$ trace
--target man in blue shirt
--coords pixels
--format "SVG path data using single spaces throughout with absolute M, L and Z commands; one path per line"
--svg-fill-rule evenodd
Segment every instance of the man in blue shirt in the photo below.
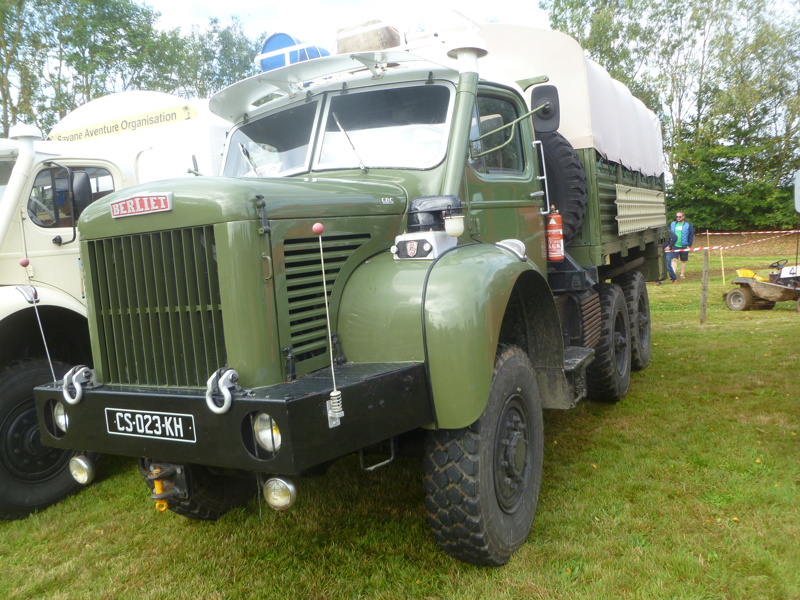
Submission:
M 670 231 L 670 236 L 668 241 L 664 246 L 665 260 L 667 272 L 668 275 L 672 284 L 678 284 L 678 279 L 674 271 L 672 263 L 672 250 L 677 238 L 674 232 Z M 656 284 L 661 285 L 660 281 Z
M 670 240 L 673 242 L 669 259 L 674 273 L 676 269 L 678 261 L 680 261 L 680 278 L 685 279 L 685 270 L 689 255 L 688 249 L 692 246 L 694 238 L 694 230 L 692 225 L 686 220 L 683 212 L 680 211 L 676 213 L 676 220 L 670 224 L 670 231 L 676 236 Z

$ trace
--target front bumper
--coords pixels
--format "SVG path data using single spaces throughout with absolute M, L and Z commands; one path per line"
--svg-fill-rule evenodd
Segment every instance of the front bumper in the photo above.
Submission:
M 200 464 L 219 467 L 292 475 L 435 421 L 424 366 L 420 363 L 371 363 L 336 366 L 337 387 L 342 393 L 344 415 L 338 427 L 329 427 L 326 403 L 332 389 L 330 369 L 323 369 L 292 382 L 234 393 L 231 408 L 223 414 L 215 414 L 208 408 L 203 390 L 152 388 L 112 385 L 84 388 L 82 400 L 74 405 L 64 403 L 60 384 L 52 383 L 36 388 L 35 393 L 42 443 L 55 447 L 148 458 L 170 462 Z M 126 432 L 124 416 L 156 414 L 183 415 L 180 434 L 168 439 Z M 252 423 L 256 413 L 267 412 L 281 430 L 281 449 L 272 455 L 255 444 Z M 54 426 L 52 415 L 56 401 L 65 406 L 69 422 L 66 434 Z M 175 435 L 176 423 L 167 418 L 162 428 Z

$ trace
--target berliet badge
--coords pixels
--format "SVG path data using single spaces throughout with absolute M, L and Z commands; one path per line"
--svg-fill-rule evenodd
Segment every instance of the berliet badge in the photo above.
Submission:
M 118 218 L 158 212 L 163 212 L 172 210 L 172 192 L 157 194 L 147 193 L 112 202 L 110 208 L 112 218 Z
M 406 246 L 407 251 L 407 255 L 412 258 L 416 255 L 417 251 L 418 243 L 417 241 L 407 241 Z

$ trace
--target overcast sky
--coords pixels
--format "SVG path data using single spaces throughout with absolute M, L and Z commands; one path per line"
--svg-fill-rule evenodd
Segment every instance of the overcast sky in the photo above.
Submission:
M 377 18 L 392 22 L 405 29 L 413 28 L 418 24 L 442 15 L 445 9 L 456 9 L 479 24 L 488 20 L 548 27 L 546 14 L 536 7 L 535 0 L 524 2 L 517 0 L 462 0 L 456 4 L 431 0 L 409 0 L 391 3 L 373 0 L 315 0 L 259 3 L 253 0 L 138 0 L 142 4 L 148 5 L 161 13 L 160 24 L 165 29 L 181 27 L 187 31 L 194 24 L 204 27 L 210 18 L 218 18 L 223 25 L 229 24 L 232 16 L 238 17 L 250 38 L 265 32 L 270 34 L 278 32 L 288 33 L 308 43 L 314 43 L 333 50 L 336 30 Z

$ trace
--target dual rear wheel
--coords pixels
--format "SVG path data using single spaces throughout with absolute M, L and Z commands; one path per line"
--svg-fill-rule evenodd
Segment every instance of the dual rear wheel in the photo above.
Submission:
M 629 319 L 629 308 L 621 287 L 614 283 L 604 283 L 596 286 L 600 299 L 601 321 L 601 336 L 595 347 L 595 358 L 587 370 L 588 398 L 601 402 L 617 402 L 625 396 L 629 387 L 632 364 L 632 343 Z M 649 361 L 649 324 L 648 324 L 646 341 L 648 345 L 647 357 Z M 638 301 L 630 310 L 638 311 Z
M 643 274 L 639 271 L 633 271 L 623 276 L 617 280 L 624 297 L 629 319 L 631 355 L 631 367 L 633 371 L 639 371 L 645 369 L 650 362 L 651 346 L 651 318 L 649 300 L 646 284 Z

